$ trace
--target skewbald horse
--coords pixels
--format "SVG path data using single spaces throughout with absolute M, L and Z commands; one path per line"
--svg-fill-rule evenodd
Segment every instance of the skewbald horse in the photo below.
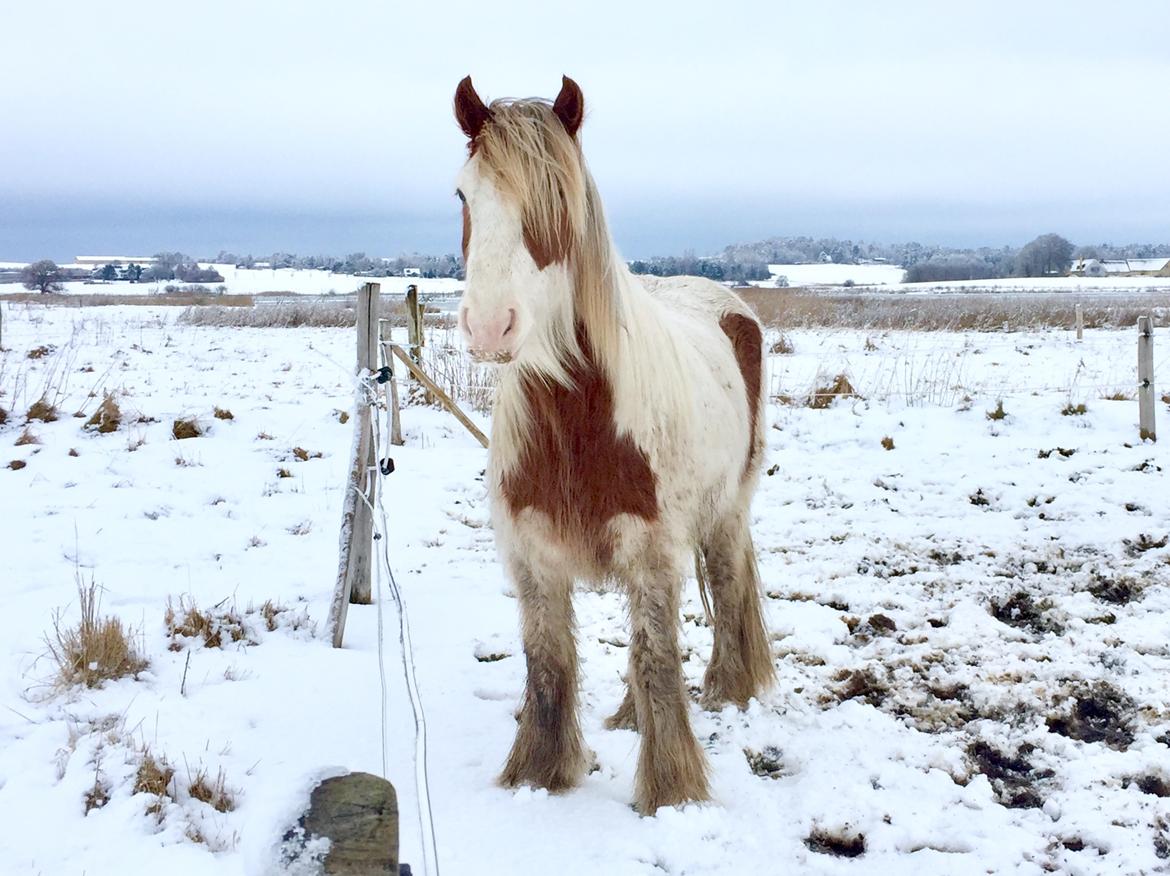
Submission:
M 614 581 L 627 595 L 630 629 L 626 695 L 606 726 L 636 728 L 641 735 L 635 794 L 639 812 L 709 797 L 706 760 L 691 730 L 678 641 L 680 589 L 692 561 L 714 600 L 714 643 L 700 701 L 706 709 L 747 702 L 775 680 L 747 514 L 764 456 L 762 331 L 744 302 L 722 286 L 701 278 L 634 278 L 617 253 L 577 137 L 585 108 L 581 89 L 568 77 L 554 103 L 539 99 L 482 101 L 467 77 L 456 88 L 455 115 L 469 142 L 469 157 L 459 176 L 466 282 L 458 322 L 473 357 L 502 364 L 493 416 L 488 477 L 498 551 L 519 596 L 528 677 L 516 737 L 500 779 L 505 786 L 529 784 L 557 792 L 578 785 L 592 762 L 578 722 L 578 668 L 572 598 L 575 580 Z

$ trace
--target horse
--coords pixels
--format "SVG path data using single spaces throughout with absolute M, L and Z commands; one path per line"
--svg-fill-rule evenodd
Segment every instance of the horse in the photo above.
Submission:
M 625 696 L 606 728 L 635 728 L 642 736 L 635 778 L 635 807 L 646 816 L 665 806 L 710 799 L 707 761 L 691 729 L 678 640 L 680 592 L 693 561 L 705 603 L 713 602 L 713 646 L 699 703 L 706 709 L 745 705 L 774 682 L 774 668 L 762 615 L 759 578 L 749 524 L 749 507 L 764 456 L 763 334 L 756 316 L 731 290 L 704 278 L 635 278 L 618 254 L 578 138 L 585 108 L 581 88 L 566 76 L 557 99 L 502 99 L 485 106 L 468 76 L 457 85 L 453 109 L 468 144 L 468 158 L 458 177 L 466 281 L 457 323 L 474 360 L 499 364 L 487 470 L 491 512 L 498 552 L 518 597 L 527 676 L 515 739 L 499 780 L 505 788 L 528 784 L 557 792 L 576 787 L 593 764 L 578 719 L 578 669 L 572 596 L 576 581 L 615 584 L 626 594 L 630 629 Z

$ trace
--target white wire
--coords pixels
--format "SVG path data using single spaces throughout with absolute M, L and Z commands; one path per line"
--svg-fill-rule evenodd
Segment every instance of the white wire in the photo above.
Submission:
M 404 599 L 395 579 L 389 559 L 388 523 L 381 490 L 376 490 L 377 514 L 382 520 L 378 530 L 382 544 L 382 564 L 377 571 L 378 593 L 378 655 L 380 676 L 382 680 L 382 739 L 383 775 L 387 773 L 387 701 L 383 649 L 383 624 L 381 606 L 383 565 L 390 584 L 390 592 L 398 611 L 403 672 L 412 708 L 415 725 L 415 780 L 420 836 L 424 861 L 423 872 L 429 876 L 440 876 L 433 820 L 433 812 L 430 801 L 427 757 L 425 716 L 417 684 L 408 616 Z M 366 387 L 366 399 L 371 408 L 371 435 L 376 449 L 381 450 L 381 431 L 377 423 L 376 397 L 368 374 L 360 378 Z M 359 494 L 373 515 L 375 511 L 364 491 Z M 377 464 L 373 471 L 367 466 L 366 477 L 376 476 Z M 387 420 L 391 416 L 387 404 Z M 376 452 L 375 459 L 382 458 Z

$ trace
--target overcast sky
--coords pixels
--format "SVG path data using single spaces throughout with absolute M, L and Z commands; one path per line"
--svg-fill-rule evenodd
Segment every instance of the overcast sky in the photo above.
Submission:
M 172 248 L 203 256 L 222 248 L 246 252 L 448 252 L 457 249 L 460 223 L 452 183 L 466 153 L 450 111 L 454 86 L 468 72 L 483 96 L 555 96 L 563 71 L 582 85 L 588 109 L 582 139 L 620 247 L 627 256 L 718 250 L 726 243 L 797 234 L 961 244 L 1016 243 L 1053 230 L 1079 243 L 1170 239 L 1170 4 L 1165 0 L 1094 2 L 719 2 L 391 2 L 387 0 L 203 0 L 198 2 L 39 0 L 6 5 L 0 79 L 0 260 Z

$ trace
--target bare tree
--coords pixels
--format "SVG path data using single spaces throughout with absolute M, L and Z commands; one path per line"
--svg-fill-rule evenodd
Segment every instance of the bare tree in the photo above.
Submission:
M 45 259 L 26 266 L 21 272 L 21 281 L 26 289 L 44 294 L 62 291 L 64 287 L 61 281 L 63 277 L 62 272 L 55 262 Z
M 1017 274 L 1028 277 L 1040 277 L 1052 274 L 1063 274 L 1067 272 L 1072 259 L 1073 245 L 1067 240 L 1059 235 L 1050 233 L 1037 237 L 1022 248 L 1017 258 Z

